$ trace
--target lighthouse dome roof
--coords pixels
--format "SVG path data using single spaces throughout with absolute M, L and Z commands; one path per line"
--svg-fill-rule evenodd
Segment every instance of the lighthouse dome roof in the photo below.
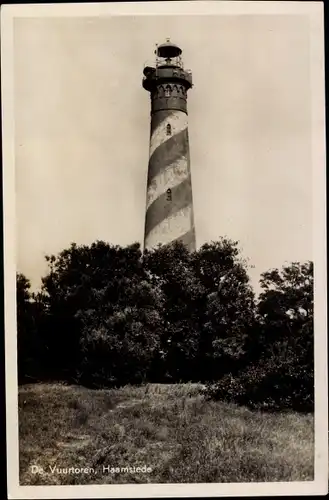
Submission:
M 176 45 L 169 41 L 166 42 L 158 46 L 157 51 L 159 57 L 166 58 L 171 58 L 178 57 L 182 52 L 182 50 Z

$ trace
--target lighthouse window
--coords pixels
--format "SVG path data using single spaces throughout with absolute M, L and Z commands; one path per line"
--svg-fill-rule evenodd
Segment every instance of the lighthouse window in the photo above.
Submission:
M 166 132 L 168 136 L 171 135 L 171 125 L 169 124 L 167 124 L 166 128 Z
M 167 201 L 172 201 L 172 192 L 170 188 L 168 188 L 166 192 L 167 194 Z
M 170 87 L 166 87 L 165 92 L 165 97 L 170 97 Z

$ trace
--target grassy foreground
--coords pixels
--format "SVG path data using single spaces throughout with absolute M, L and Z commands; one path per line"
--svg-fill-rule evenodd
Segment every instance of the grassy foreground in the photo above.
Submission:
M 313 415 L 302 415 L 295 413 L 267 414 L 219 402 L 205 401 L 198 384 L 166 385 L 150 384 L 138 387 L 128 386 L 120 389 L 104 390 L 93 390 L 82 387 L 56 384 L 36 384 L 19 387 L 20 483 L 24 485 L 137 483 L 291 481 L 313 480 Z

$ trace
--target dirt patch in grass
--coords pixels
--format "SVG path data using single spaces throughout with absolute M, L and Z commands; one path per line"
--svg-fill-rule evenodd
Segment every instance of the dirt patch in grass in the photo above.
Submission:
M 22 485 L 51 484 L 80 484 L 206 482 L 296 481 L 313 480 L 313 416 L 286 412 L 278 414 L 263 413 L 220 402 L 206 401 L 201 394 L 202 386 L 197 384 L 127 386 L 120 389 L 104 390 L 93 390 L 80 387 L 55 384 L 38 384 L 21 387 L 19 391 L 20 479 Z M 141 472 L 137 467 L 150 468 Z

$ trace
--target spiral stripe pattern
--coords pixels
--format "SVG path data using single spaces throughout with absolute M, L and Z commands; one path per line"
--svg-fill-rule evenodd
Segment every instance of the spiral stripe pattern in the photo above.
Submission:
M 195 236 L 189 149 L 187 114 L 182 110 L 162 109 L 152 114 L 148 173 L 145 230 L 144 248 L 153 248 L 160 244 L 166 244 L 176 241 L 182 241 L 192 252 L 195 248 Z

